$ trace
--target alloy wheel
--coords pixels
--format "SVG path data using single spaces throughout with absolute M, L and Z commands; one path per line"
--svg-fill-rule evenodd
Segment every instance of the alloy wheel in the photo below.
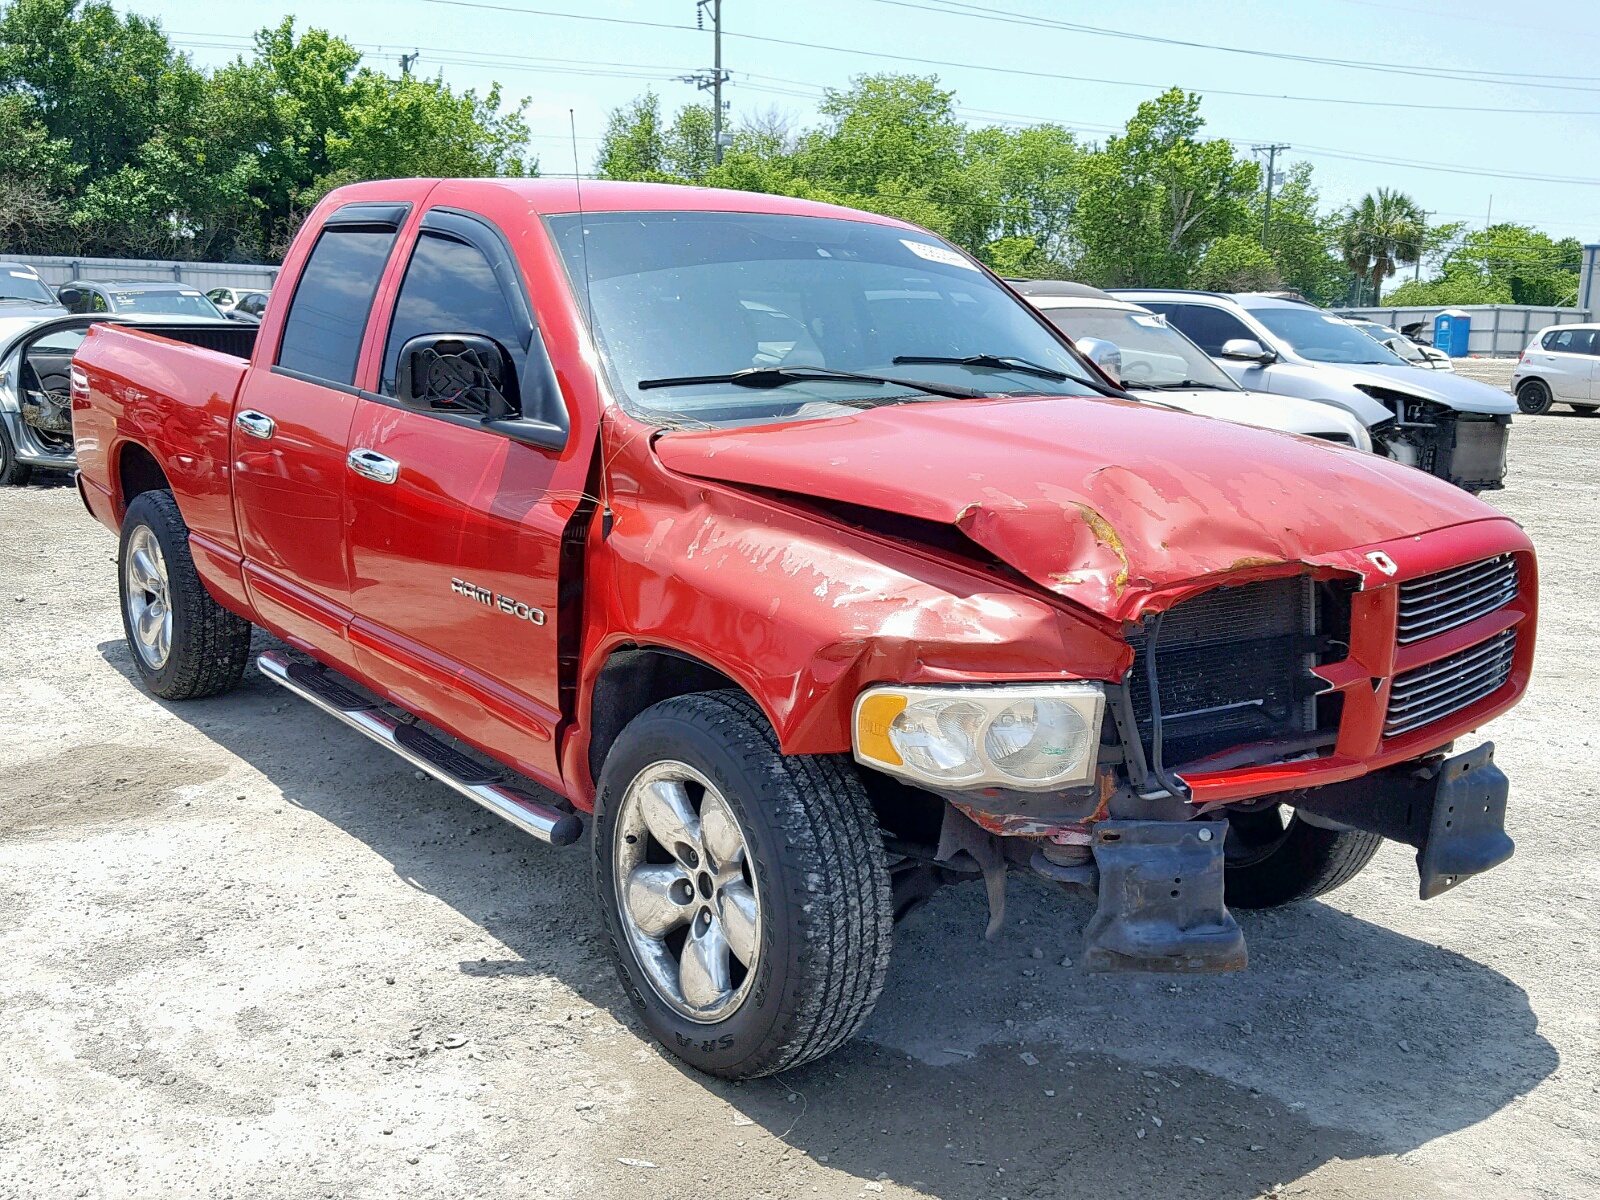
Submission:
M 129 623 L 134 635 L 134 647 L 144 662 L 151 670 L 161 670 L 169 657 L 172 641 L 172 618 L 170 584 L 165 559 L 153 531 L 147 526 L 140 525 L 130 537 L 124 566 Z

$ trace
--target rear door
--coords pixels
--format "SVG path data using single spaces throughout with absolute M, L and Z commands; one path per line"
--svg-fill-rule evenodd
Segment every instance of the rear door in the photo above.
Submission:
M 1271 392 L 1271 368 L 1255 362 L 1225 359 L 1220 356 L 1223 345 L 1232 340 L 1245 339 L 1260 342 L 1260 337 L 1235 315 L 1219 307 L 1199 303 L 1154 301 L 1140 301 L 1143 306 L 1166 316 L 1170 323 L 1186 335 L 1218 363 L 1230 377 L 1248 390 Z
M 265 625 L 338 666 L 351 665 L 346 639 L 350 590 L 343 526 L 347 444 L 358 398 L 354 380 L 375 295 L 409 209 L 406 204 L 355 203 L 343 206 L 328 217 L 300 271 L 274 354 L 261 347 L 242 387 L 231 432 L 235 506 L 247 587 Z
M 376 376 L 360 403 L 350 437 L 347 514 L 353 616 L 349 635 L 364 676 L 428 719 L 550 784 L 559 782 L 555 737 L 561 713 L 558 647 L 558 575 L 564 530 L 582 495 L 588 447 L 565 447 L 560 436 L 531 445 L 513 420 L 499 420 L 468 393 L 411 396 L 401 387 L 402 349 L 414 339 L 452 334 L 491 338 L 510 359 L 521 412 L 566 428 L 564 403 L 533 315 L 534 306 L 509 243 L 494 225 L 460 210 L 436 208 L 424 216 L 396 295 Z M 447 345 L 435 360 L 448 375 L 462 366 Z

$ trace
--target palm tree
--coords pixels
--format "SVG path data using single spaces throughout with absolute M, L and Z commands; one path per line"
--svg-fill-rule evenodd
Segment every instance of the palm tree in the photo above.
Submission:
M 1420 255 L 1426 228 L 1425 214 L 1410 197 L 1399 191 L 1379 188 L 1346 211 L 1338 236 L 1339 249 L 1346 265 L 1373 288 L 1373 304 L 1378 302 L 1382 281 L 1394 274 L 1397 266 L 1414 264 Z

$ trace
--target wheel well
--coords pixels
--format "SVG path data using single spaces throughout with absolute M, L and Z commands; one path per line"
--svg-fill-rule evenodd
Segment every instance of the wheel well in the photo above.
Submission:
M 1542 377 L 1534 376 L 1528 376 L 1519 381 L 1516 385 L 1515 391 L 1520 392 L 1522 388 L 1531 383 L 1538 383 L 1548 388 L 1548 384 L 1544 381 Z
M 589 755 L 591 777 L 598 783 L 603 764 L 618 735 L 633 718 L 655 703 L 680 695 L 724 689 L 741 689 L 728 675 L 687 654 L 655 647 L 626 647 L 612 652 L 596 679 L 592 698 Z
M 124 513 L 133 499 L 144 492 L 158 490 L 170 490 L 170 484 L 154 456 L 145 447 L 131 442 L 123 448 L 118 458 L 118 478 L 121 508 Z

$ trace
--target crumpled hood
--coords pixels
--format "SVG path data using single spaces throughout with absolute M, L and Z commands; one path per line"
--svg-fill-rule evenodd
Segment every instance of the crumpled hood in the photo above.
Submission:
M 691 476 L 827 499 L 948 524 L 1041 586 L 1114 620 L 1132 619 L 1157 595 L 1174 599 L 1206 577 L 1228 572 L 1266 574 L 1288 562 L 1333 567 L 1381 582 L 1360 548 L 1501 514 L 1439 479 L 1372 455 L 1282 434 L 1112 399 L 1035 399 L 908 403 L 841 417 L 735 430 L 666 432 L 655 441 L 656 454 L 668 469 Z
M 1372 385 L 1394 389 L 1447 405 L 1459 411 L 1508 416 L 1516 411 L 1516 401 L 1507 393 L 1486 383 L 1448 372 L 1407 365 L 1359 364 L 1323 364 L 1316 365 L 1318 374 L 1329 372 L 1342 373 L 1351 386 Z

